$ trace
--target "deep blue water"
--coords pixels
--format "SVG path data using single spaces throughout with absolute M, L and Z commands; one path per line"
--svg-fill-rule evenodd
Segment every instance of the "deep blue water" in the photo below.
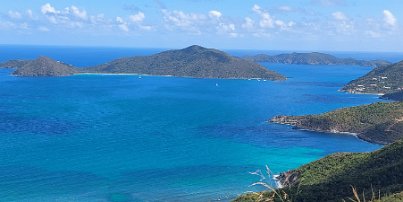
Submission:
M 347 135 L 326 134 L 295 130 L 287 126 L 269 124 L 266 120 L 275 115 L 320 113 L 342 107 L 354 106 L 379 101 L 376 96 L 347 94 L 336 91 L 345 83 L 368 72 L 370 68 L 350 66 L 316 66 L 263 64 L 291 78 L 280 82 L 237 80 L 198 79 L 167 77 L 156 77 L 83 75 L 61 78 L 24 78 L 9 76 L 10 70 L 0 68 L 0 197 L 2 201 L 191 201 L 229 200 L 244 192 L 262 190 L 262 187 L 250 187 L 259 177 L 248 173 L 269 166 L 274 173 L 285 171 L 335 152 L 344 151 L 371 151 L 381 147 Z M 157 50 L 125 49 L 96 49 L 41 47 L 24 51 L 22 47 L 1 46 L 1 59 L 20 58 L 33 58 L 39 55 L 50 55 L 64 61 L 81 66 L 98 64 L 116 57 L 147 54 Z M 91 51 L 99 56 L 92 56 Z

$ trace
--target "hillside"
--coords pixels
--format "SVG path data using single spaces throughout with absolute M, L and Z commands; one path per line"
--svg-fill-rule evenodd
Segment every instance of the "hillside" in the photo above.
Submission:
M 277 116 L 271 119 L 271 122 L 290 125 L 298 128 L 321 132 L 338 133 L 355 133 L 360 138 L 367 141 L 380 144 L 387 144 L 395 141 L 403 137 L 403 102 L 381 103 L 382 102 L 373 104 L 341 109 L 326 113 L 317 115 L 295 116 Z
M 373 192 L 378 196 L 379 191 L 382 196 L 403 191 L 403 159 L 401 155 L 403 154 L 403 141 L 398 141 L 377 151 L 369 153 L 336 153 L 311 163 L 304 165 L 299 168 L 281 174 L 278 180 L 289 186 L 277 191 L 281 193 L 283 191 L 289 194 L 289 198 L 294 199 L 291 201 L 340 201 L 344 200 L 349 201 L 347 197 L 353 197 L 352 186 L 356 187 L 359 194 L 365 193 L 368 200 Z M 271 191 L 266 193 L 248 194 L 240 197 L 234 200 L 238 202 L 255 201 L 267 201 L 272 195 Z M 383 202 L 394 198 L 398 198 L 402 195 L 398 194 L 394 196 L 385 197 Z M 285 178 L 291 175 L 295 176 L 292 178 Z
M 401 90 L 396 92 L 385 94 L 380 98 L 385 99 L 399 101 L 403 101 L 403 90 Z
M 17 69 L 11 74 L 18 76 L 38 77 L 47 76 L 45 77 L 52 76 L 69 76 L 79 72 L 75 68 L 71 66 L 58 61 L 56 61 L 50 58 L 42 56 L 34 60 L 11 60 L 0 64 L 0 67 L 13 68 Z
M 371 71 L 367 74 L 357 79 L 350 82 L 342 88 L 342 91 L 353 93 L 363 93 L 378 94 L 382 94 L 393 93 L 403 89 L 403 61 L 396 63 L 391 65 L 378 67 Z
M 353 65 L 362 66 L 375 67 L 382 66 L 390 64 L 389 62 L 381 60 L 371 60 L 373 61 L 358 60 L 351 58 L 340 58 L 327 54 L 315 52 L 310 53 L 301 53 L 281 54 L 273 56 L 262 54 L 254 56 L 246 57 L 246 59 L 256 62 L 281 63 L 279 64 L 293 64 L 316 65 Z
M 194 45 L 184 49 L 166 51 L 150 56 L 133 57 L 118 59 L 102 65 L 82 70 L 83 72 L 90 73 L 129 73 L 153 75 L 168 75 L 182 77 L 209 78 L 258 78 L 272 80 L 284 80 L 285 77 L 262 66 L 253 62 L 231 56 L 221 51 L 214 49 L 209 49 Z
M 29 60 L 9 60 L 9 61 L 2 63 L 0 63 L 0 67 L 7 68 L 16 68 L 21 67 L 30 62 Z
M 62 63 L 51 59 L 47 57 L 40 57 L 36 59 L 28 61 L 22 61 L 14 62 L 13 66 L 11 66 L 17 68 L 16 69 L 13 73 L 13 75 L 20 76 L 35 77 L 50 76 L 69 76 L 74 74 L 78 71 L 73 67 Z

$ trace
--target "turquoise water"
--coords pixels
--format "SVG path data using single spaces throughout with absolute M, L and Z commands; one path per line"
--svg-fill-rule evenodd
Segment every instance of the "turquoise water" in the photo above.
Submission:
M 250 187 L 259 177 L 248 173 L 269 166 L 274 173 L 288 170 L 331 153 L 341 151 L 371 151 L 381 147 L 360 140 L 352 136 L 325 134 L 295 130 L 287 126 L 269 124 L 265 121 L 274 115 L 319 113 L 342 107 L 352 106 L 379 101 L 376 96 L 347 94 L 336 91 L 345 83 L 368 72 L 370 68 L 347 66 L 308 66 L 263 64 L 291 78 L 283 82 L 177 78 L 172 77 L 83 75 L 61 78 L 21 78 L 9 76 L 10 70 L 0 69 L 0 195 L 1 201 L 194 201 L 229 200 L 244 192 L 262 190 L 262 187 Z M 100 61 L 79 61 L 80 64 L 94 64 Z M 70 53 L 72 63 L 74 63 L 74 54 Z

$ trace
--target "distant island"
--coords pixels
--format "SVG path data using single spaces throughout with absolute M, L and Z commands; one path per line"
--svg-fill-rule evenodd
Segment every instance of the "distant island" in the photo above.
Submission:
M 402 95 L 401 91 L 403 90 L 403 61 L 397 63 L 386 66 L 382 66 L 374 69 L 367 74 L 357 79 L 350 82 L 342 88 L 342 91 L 353 93 L 379 94 L 383 94 L 398 93 L 391 95 L 385 95 L 384 98 L 396 99 L 398 100 L 400 94 L 400 100 Z
M 8 67 L 17 68 L 13 74 L 19 76 L 67 76 L 79 73 L 101 73 L 105 74 L 112 73 L 126 73 L 152 75 L 186 77 L 203 78 L 254 79 L 281 80 L 285 80 L 285 77 L 258 64 L 247 60 L 231 56 L 224 52 L 214 49 L 209 49 L 194 45 L 184 49 L 166 51 L 150 56 L 142 56 L 123 58 L 112 61 L 98 66 L 86 68 L 76 68 L 54 60 L 45 57 L 41 57 L 35 60 L 12 60 L 0 65 L 2 67 Z
M 258 64 L 244 59 L 233 57 L 224 52 L 214 49 L 209 49 L 195 45 L 194 45 L 184 49 L 166 51 L 150 56 L 141 56 L 118 59 L 95 67 L 83 69 L 82 72 L 91 73 L 130 73 L 152 75 L 166 75 L 182 77 L 209 78 L 235 78 L 246 79 L 255 78 L 271 80 L 283 80 L 287 78 Z
M 391 64 L 389 62 L 382 60 L 373 60 L 369 61 L 363 60 L 359 60 L 351 58 L 339 58 L 332 55 L 316 52 L 311 53 L 299 53 L 281 54 L 272 56 L 264 54 L 260 54 L 258 55 L 245 57 L 245 59 L 256 62 L 278 63 L 283 64 L 291 64 L 314 65 L 352 65 L 373 67 L 377 67 Z
M 44 77 L 42 76 L 53 77 L 70 76 L 80 72 L 76 68 L 70 65 L 65 64 L 61 62 L 42 56 L 34 60 L 12 60 L 2 64 L 0 66 L 12 68 L 17 68 L 12 74 L 16 76 L 37 77 Z
M 237 202 L 252 202 L 275 201 L 368 201 L 372 198 L 377 200 L 370 201 L 394 202 L 403 201 L 403 161 L 402 157 L 403 151 L 403 141 L 400 140 L 377 151 L 369 153 L 339 153 L 333 154 L 321 159 L 287 172 L 282 173 L 276 178 L 283 187 L 276 190 L 277 194 L 272 191 L 244 194 L 233 201 Z M 357 192 L 356 197 L 353 191 Z
M 381 144 L 386 144 L 391 143 L 399 139 L 403 138 L 403 102 L 383 103 L 381 102 L 372 104 L 335 110 L 335 111 L 317 115 L 293 116 L 276 116 L 269 121 L 276 123 L 290 125 L 298 128 L 321 132 L 338 133 L 350 133 L 355 134 L 360 138 L 369 142 Z

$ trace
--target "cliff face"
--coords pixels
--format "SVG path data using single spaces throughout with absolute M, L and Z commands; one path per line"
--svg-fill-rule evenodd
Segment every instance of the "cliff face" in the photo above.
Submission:
M 298 128 L 321 132 L 338 133 L 355 133 L 360 138 L 367 141 L 380 144 L 387 144 L 403 138 L 403 102 L 396 102 L 392 103 L 381 103 L 341 109 L 318 115 L 294 116 L 276 116 L 269 121 L 276 123 L 290 125 Z
M 381 60 L 374 60 L 370 61 L 362 60 L 358 60 L 351 58 L 340 58 L 327 54 L 315 52 L 310 53 L 301 53 L 281 54 L 273 56 L 262 54 L 250 57 L 246 57 L 246 59 L 256 62 L 280 63 L 283 64 L 293 64 L 316 65 L 355 65 L 360 66 L 377 67 L 387 65 L 391 63 Z
M 403 89 L 403 60 L 401 62 L 386 66 L 382 66 L 374 69 L 367 74 L 357 79 L 350 82 L 342 88 L 342 91 L 353 93 L 361 93 L 380 94 L 384 94 L 397 92 Z
M 84 72 L 107 73 L 130 73 L 154 75 L 169 75 L 183 77 L 210 78 L 258 78 L 272 80 L 284 80 L 285 77 L 262 66 L 253 62 L 231 56 L 221 51 L 213 49 L 209 49 L 198 46 L 191 46 L 186 49 L 166 51 L 151 56 L 123 58 L 98 66 L 82 70 Z
M 74 74 L 78 72 L 74 67 L 61 63 L 46 57 L 39 57 L 38 59 L 30 61 L 26 61 L 14 64 L 17 68 L 13 73 L 13 75 L 20 76 L 34 77 L 53 76 L 69 76 Z

